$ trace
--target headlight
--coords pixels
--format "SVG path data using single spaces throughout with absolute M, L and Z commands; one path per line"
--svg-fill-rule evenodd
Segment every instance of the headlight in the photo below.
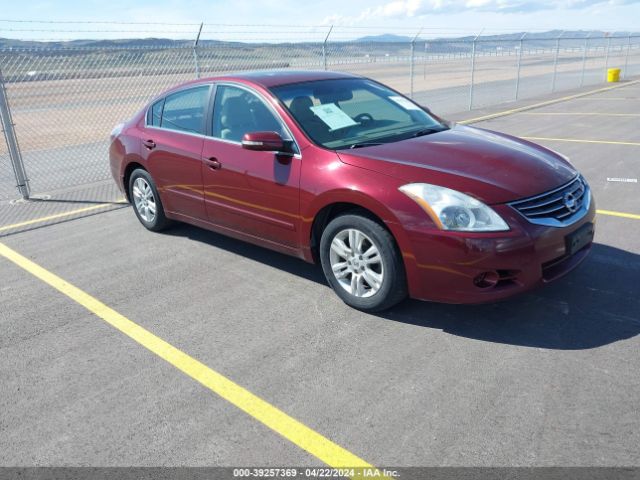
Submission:
M 440 229 L 456 231 L 472 231 L 476 232 L 505 231 L 510 229 L 505 221 L 491 208 L 478 200 L 458 191 L 435 185 L 420 183 L 406 184 L 398 189 L 418 203 L 434 221 Z

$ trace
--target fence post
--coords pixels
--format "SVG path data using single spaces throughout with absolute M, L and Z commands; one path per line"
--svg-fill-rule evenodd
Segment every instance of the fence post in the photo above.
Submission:
M 325 38 L 323 44 L 322 49 L 323 65 L 325 72 L 327 69 L 327 43 L 330 35 L 333 29 L 333 25 L 331 25 Z
M 414 94 L 414 77 L 415 55 L 415 44 L 418 37 L 422 31 L 422 27 L 418 32 L 413 38 L 410 45 L 410 98 L 414 99 L 413 98 Z
M 554 61 L 554 65 L 552 81 L 552 85 L 551 92 L 555 92 L 556 79 L 557 73 L 557 69 L 559 54 L 560 39 L 565 32 L 563 31 L 562 31 L 556 40 L 556 45 Z
M 586 60 L 588 45 L 589 39 L 592 33 L 590 31 L 585 40 L 583 52 L 582 70 L 581 73 L 580 85 L 578 86 L 582 87 L 584 83 L 585 70 L 586 66 Z
M 625 65 L 622 74 L 622 78 L 626 80 L 627 76 L 627 72 L 629 56 L 629 53 L 631 45 L 631 32 L 629 32 L 628 39 L 627 48 L 625 56 Z
M 525 31 L 521 37 L 519 41 L 519 47 L 517 63 L 517 74 L 516 81 L 515 96 L 515 100 L 517 100 L 519 96 L 520 73 L 521 71 L 521 64 L 523 45 L 523 40 L 527 33 Z
M 200 73 L 199 62 L 197 53 L 197 49 L 199 41 L 203 26 L 203 23 L 201 23 L 195 40 L 193 46 L 193 53 L 195 66 L 195 70 L 196 78 L 200 78 Z
M 607 80 L 607 73 L 609 62 L 609 57 L 611 40 L 611 36 L 610 35 L 607 39 L 607 44 L 606 49 L 605 60 L 604 81 L 605 83 Z
M 481 34 L 484 29 L 482 29 L 478 35 L 473 39 L 472 47 L 471 60 L 471 76 L 470 80 L 469 103 L 469 110 L 472 110 L 473 106 L 474 81 L 475 71 L 475 64 L 476 44 L 477 40 Z
M 424 53 L 423 72 L 423 80 L 426 80 L 427 60 L 428 60 L 428 43 L 429 42 L 425 41 L 424 48 Z
M 1 70 L 0 73 L 0 123 L 2 127 L 14 173 L 16 181 L 16 185 L 23 199 L 28 200 L 30 195 L 29 181 L 26 174 L 22 157 L 15 132 L 4 81 Z

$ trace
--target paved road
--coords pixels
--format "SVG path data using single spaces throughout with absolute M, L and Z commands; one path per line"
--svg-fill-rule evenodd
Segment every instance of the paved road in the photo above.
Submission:
M 367 315 L 344 306 L 326 285 L 318 267 L 189 226 L 179 226 L 161 235 L 145 231 L 128 208 L 5 237 L 5 244 L 104 302 L 114 309 L 359 456 L 379 466 L 593 466 L 640 465 L 640 337 L 640 301 L 636 282 L 640 275 L 640 220 L 599 215 L 594 252 L 578 271 L 551 286 L 500 304 L 480 306 L 450 306 L 408 301 L 382 315 Z M 315 458 L 252 419 L 22 269 L 0 257 L 0 386 L 0 465 L 274 465 L 319 465 Z M 597 95 L 483 123 L 484 127 L 535 137 L 638 142 L 638 117 L 572 115 L 583 113 L 635 113 L 640 105 L 640 84 Z M 638 184 L 607 182 L 606 177 L 638 177 L 638 145 L 544 141 L 546 145 L 569 154 L 593 187 L 599 208 L 639 214 Z

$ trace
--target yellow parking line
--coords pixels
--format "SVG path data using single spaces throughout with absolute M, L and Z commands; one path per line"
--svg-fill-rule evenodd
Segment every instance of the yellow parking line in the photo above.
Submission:
M 542 102 L 517 108 L 486 115 L 478 117 L 457 122 L 460 124 L 469 124 L 505 116 L 554 104 L 566 101 L 585 97 L 599 93 L 640 83 L 640 80 L 636 80 L 630 82 L 597 89 L 577 94 L 567 96 Z
M 602 210 L 598 209 L 596 213 L 604 215 L 620 217 L 633 219 L 640 220 L 640 215 L 636 214 L 606 210 Z
M 382 472 L 360 458 L 313 430 L 221 374 L 217 372 L 120 314 L 95 298 L 23 256 L 0 242 L 0 255 L 46 283 L 82 306 L 162 359 L 166 361 L 187 375 L 288 440 L 333 468 L 351 468 L 358 469 L 354 477 L 373 472 L 372 477 L 383 478 Z
M 100 209 L 117 204 L 126 204 L 119 201 L 115 203 L 106 203 L 82 208 L 38 218 L 8 225 L 2 226 L 0 228 L 0 232 L 35 224 L 66 217 L 82 213 L 84 213 Z
M 521 112 L 522 115 L 552 116 L 609 116 L 632 117 L 640 117 L 640 114 L 634 113 L 616 113 L 594 112 Z
M 613 141 L 599 140 L 577 139 L 558 138 L 540 137 L 535 137 L 523 136 L 519 137 L 527 140 L 544 141 L 571 142 L 580 143 L 605 144 L 619 145 L 640 146 L 640 142 L 631 142 Z
M 616 101 L 622 101 L 629 100 L 629 98 L 625 97 L 595 97 L 591 98 L 582 98 L 580 99 L 588 100 L 592 100 L 607 101 L 611 100 Z

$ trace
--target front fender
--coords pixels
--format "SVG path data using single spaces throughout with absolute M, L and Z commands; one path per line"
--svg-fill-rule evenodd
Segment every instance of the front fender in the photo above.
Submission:
M 335 204 L 346 203 L 355 205 L 369 211 L 381 220 L 391 233 L 396 241 L 403 258 L 408 276 L 413 276 L 415 272 L 415 256 L 407 233 L 403 227 L 400 218 L 405 215 L 407 207 L 415 208 L 414 203 L 397 190 L 404 182 L 385 175 L 345 164 L 341 164 L 338 168 L 334 168 L 332 179 L 341 184 L 318 193 L 301 189 L 301 207 L 300 242 L 305 260 L 310 262 L 314 261 L 311 249 L 312 227 L 317 216 L 324 208 Z M 315 176 L 313 185 L 317 188 L 319 177 Z M 427 217 L 418 209 L 417 214 Z

